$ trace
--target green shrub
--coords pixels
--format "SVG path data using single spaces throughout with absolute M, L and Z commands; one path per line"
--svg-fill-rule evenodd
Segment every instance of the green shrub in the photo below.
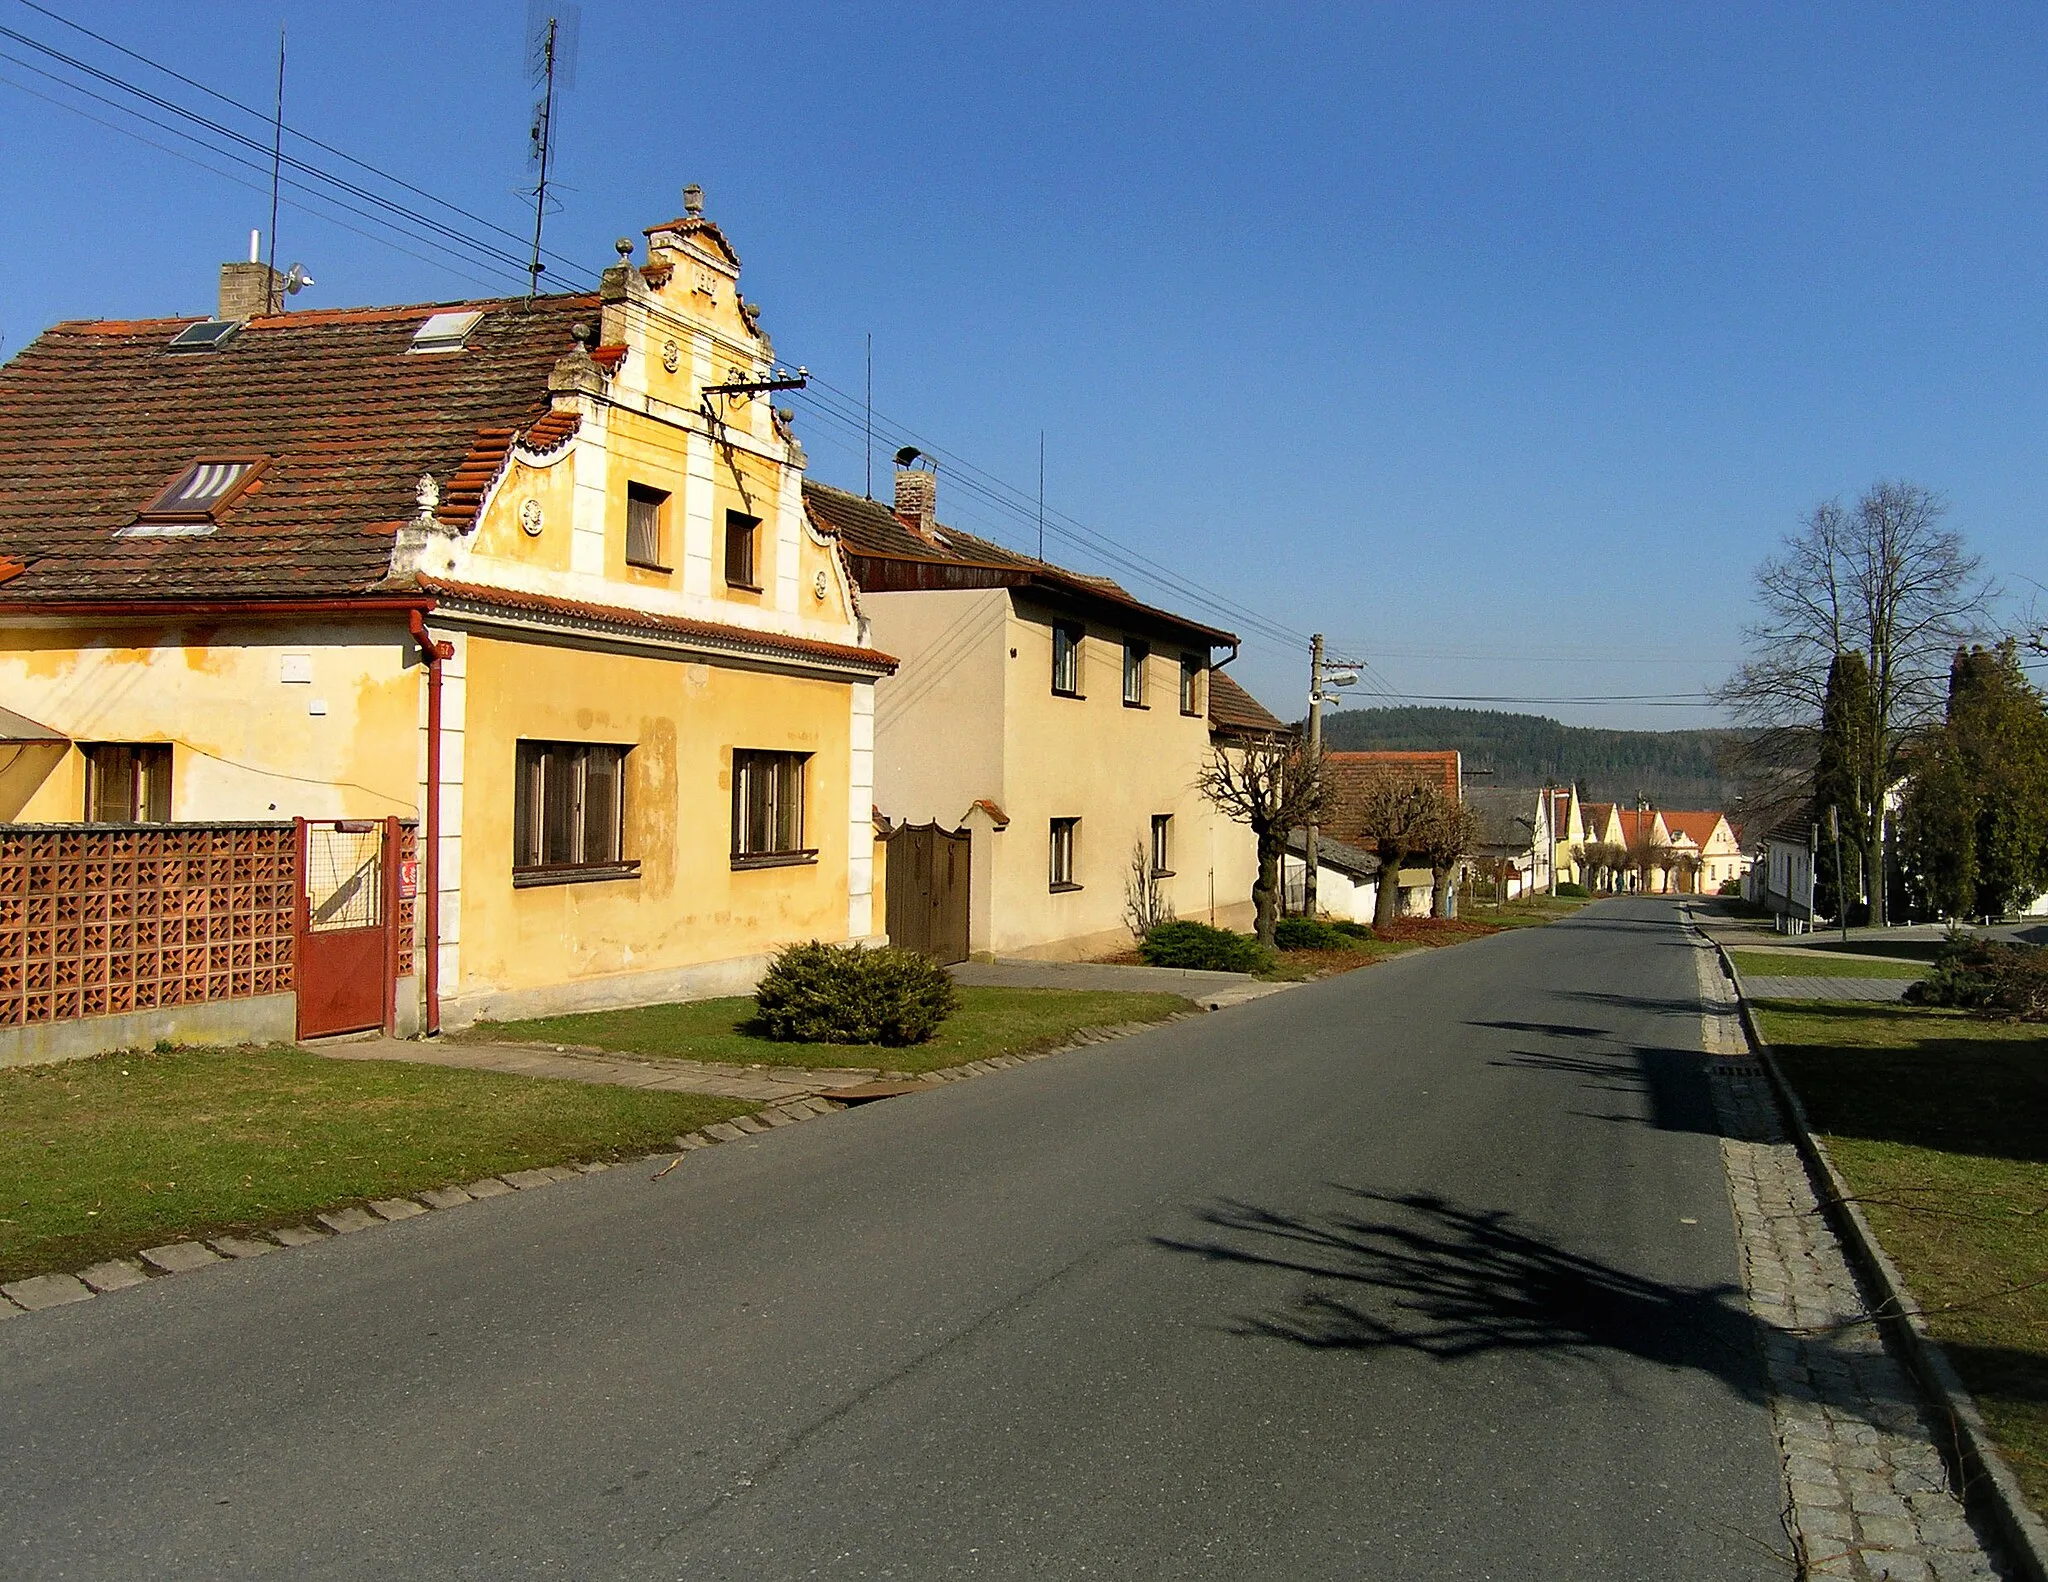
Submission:
M 1140 955 L 1147 964 L 1162 967 L 1254 973 L 1272 964 L 1270 954 L 1260 945 L 1256 937 L 1214 927 L 1198 922 L 1182 920 L 1156 925 L 1140 944 Z
M 2026 1021 L 2048 1021 L 2048 951 L 2040 947 L 2002 944 L 1959 935 L 1943 945 L 1928 976 L 1909 986 L 1904 997 L 1910 1002 Z
M 1561 880 L 1556 886 L 1556 893 L 1558 897 L 1586 898 L 1590 894 L 1583 884 Z
M 766 1035 L 780 1041 L 901 1046 L 928 1041 L 958 1003 L 951 977 L 927 956 L 897 947 L 842 948 L 813 941 L 788 946 L 777 954 L 756 990 L 757 1024 Z
M 1275 945 L 1282 950 L 1321 950 L 1350 949 L 1354 938 L 1332 922 L 1302 917 L 1288 917 L 1277 920 L 1275 931 Z
M 1350 920 L 1337 920 L 1328 925 L 1338 933 L 1353 941 L 1368 942 L 1376 938 L 1372 930 L 1368 925 Z
M 1743 881 L 1739 878 L 1730 878 L 1722 882 L 1719 888 L 1718 894 L 1725 897 L 1740 897 L 1743 892 Z

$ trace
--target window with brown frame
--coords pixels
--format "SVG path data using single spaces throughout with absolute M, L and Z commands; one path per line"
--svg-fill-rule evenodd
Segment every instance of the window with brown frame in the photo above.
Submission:
M 1128 707 L 1146 707 L 1146 669 L 1150 650 L 1145 643 L 1127 639 L 1124 646 L 1123 673 L 1123 702 Z
M 1074 876 L 1079 817 L 1051 819 L 1050 824 L 1049 855 L 1049 888 L 1054 891 L 1067 891 L 1081 888 Z
M 1151 817 L 1151 872 L 1154 877 L 1166 877 L 1173 875 L 1172 858 L 1172 815 L 1160 814 Z
M 664 555 L 665 528 L 670 496 L 668 492 L 637 483 L 629 483 L 627 493 L 627 527 L 625 557 L 629 564 L 647 569 L 666 571 L 671 569 Z
M 726 514 L 725 575 L 729 586 L 759 592 L 757 576 L 757 541 L 760 522 L 756 517 L 729 510 Z
M 516 747 L 513 879 L 514 887 L 635 876 L 640 864 L 623 856 L 624 770 L 630 747 L 615 744 L 520 741 Z
M 1052 667 L 1051 690 L 1058 696 L 1081 697 L 1081 649 L 1084 633 L 1080 626 L 1067 623 L 1055 623 L 1052 628 Z
M 1191 716 L 1200 714 L 1200 683 L 1204 667 L 1202 661 L 1192 656 L 1183 656 L 1180 665 L 1180 713 Z
M 86 761 L 84 820 L 89 823 L 164 823 L 171 819 L 171 747 L 167 744 L 98 743 L 81 747 Z
M 807 754 L 775 751 L 735 750 L 732 778 L 732 863 L 734 867 L 768 866 L 815 860 L 817 852 L 804 843 L 804 797 Z

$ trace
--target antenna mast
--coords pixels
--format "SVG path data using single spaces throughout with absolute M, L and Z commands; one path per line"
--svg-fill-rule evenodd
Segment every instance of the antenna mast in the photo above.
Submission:
M 865 439 L 864 458 L 866 471 L 865 494 L 868 499 L 873 500 L 872 485 L 872 332 L 866 334 L 866 375 L 864 405 L 864 431 Z
M 268 239 L 267 273 L 264 278 L 266 313 L 276 313 L 282 310 L 282 297 L 276 286 L 275 256 L 281 177 L 282 113 L 285 80 L 286 42 L 285 25 L 281 20 L 274 129 L 273 172 Z
M 542 234 L 547 195 L 559 21 L 556 16 L 547 16 L 537 41 L 538 69 L 543 81 L 543 97 L 531 130 L 532 147 L 538 164 L 538 179 L 535 191 L 535 222 L 527 299 L 530 303 L 536 293 L 543 266 L 541 260 Z

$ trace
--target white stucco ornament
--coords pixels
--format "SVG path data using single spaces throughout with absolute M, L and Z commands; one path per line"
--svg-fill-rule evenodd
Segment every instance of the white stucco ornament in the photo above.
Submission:
M 820 601 L 824 601 L 828 596 L 828 580 L 824 571 L 820 570 L 815 574 L 813 586 L 814 596 Z
M 680 349 L 676 340 L 670 339 L 664 343 L 661 354 L 661 362 L 664 369 L 670 373 L 677 372 L 680 360 Z
M 544 514 L 541 502 L 537 499 L 529 497 L 520 506 L 518 516 L 520 525 L 524 533 L 530 537 L 538 537 L 542 533 L 544 522 Z

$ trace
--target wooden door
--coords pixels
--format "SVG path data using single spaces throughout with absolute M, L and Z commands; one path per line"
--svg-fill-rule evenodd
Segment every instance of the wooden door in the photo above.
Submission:
M 300 821 L 295 927 L 295 978 L 299 1038 L 391 1027 L 396 983 L 397 821 Z
M 968 952 L 971 839 L 967 831 L 945 831 L 932 824 L 902 826 L 889 836 L 887 846 L 886 924 L 892 943 L 927 954 L 943 965 L 966 960 Z

